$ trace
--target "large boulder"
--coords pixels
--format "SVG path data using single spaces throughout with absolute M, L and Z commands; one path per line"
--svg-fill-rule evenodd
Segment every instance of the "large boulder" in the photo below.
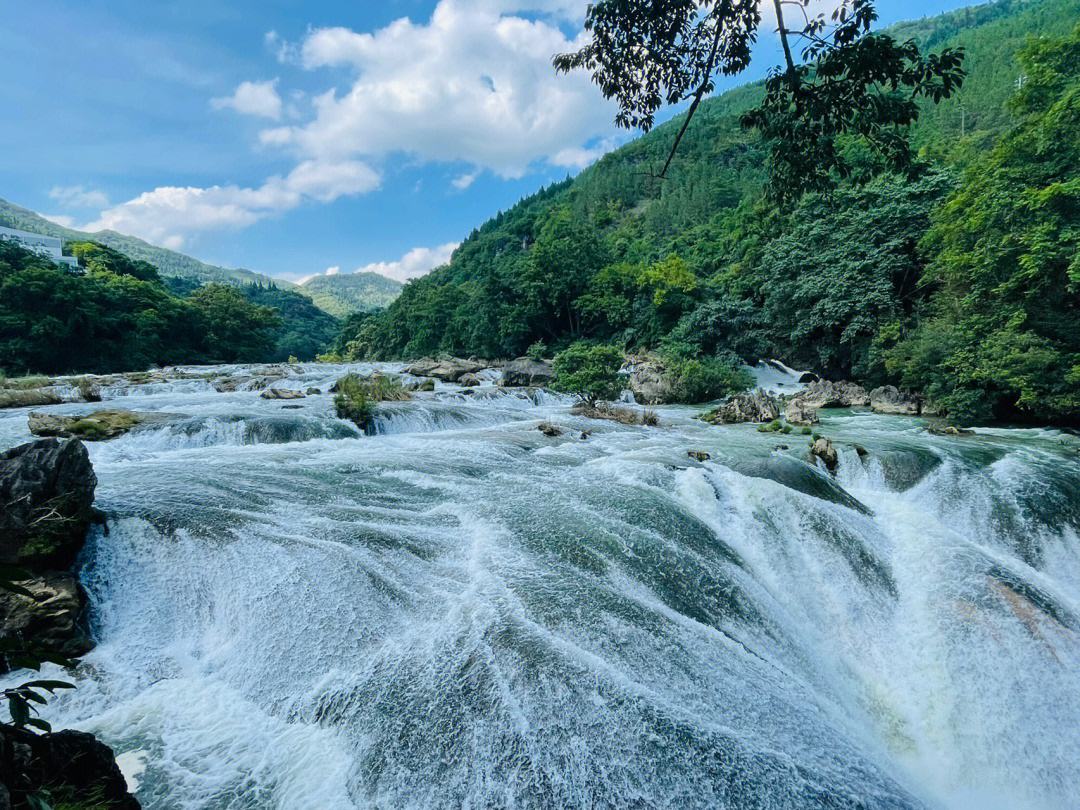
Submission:
M 730 424 L 747 422 L 766 423 L 778 419 L 780 412 L 779 402 L 776 398 L 761 388 L 754 391 L 736 394 L 714 409 L 702 415 L 702 419 L 713 424 Z
M 57 394 L 50 390 L 36 389 L 18 389 L 0 388 L 0 408 L 36 407 L 55 404 L 59 404 L 62 400 Z
M 809 384 L 794 397 L 804 406 L 814 409 L 865 406 L 870 404 L 870 398 L 865 389 L 858 384 L 846 381 L 839 381 L 820 380 Z
M 68 658 L 80 657 L 94 647 L 80 620 L 86 599 L 75 576 L 65 572 L 47 572 L 19 584 L 33 595 L 26 596 L 0 589 L 0 637 L 7 639 L 19 639 Z
M 515 359 L 509 362 L 503 367 L 500 385 L 510 387 L 531 387 L 548 385 L 554 378 L 554 371 L 551 363 L 545 360 L 536 360 L 527 357 Z
M 819 421 L 817 410 L 807 405 L 796 397 L 789 400 L 786 404 L 784 410 L 784 414 L 786 421 L 790 424 L 800 426 L 810 426 L 818 423 Z
M 305 398 L 307 394 L 298 390 L 282 388 L 275 388 L 271 387 L 266 389 L 261 392 L 260 397 L 264 399 L 275 400 L 289 400 Z
M 464 387 L 476 387 L 481 385 L 482 381 L 475 373 L 468 373 L 461 376 L 458 380 L 458 384 Z
M 673 386 L 662 360 L 654 355 L 647 355 L 630 358 L 628 365 L 630 373 L 629 387 L 635 399 L 639 404 L 648 405 L 663 404 L 672 401 L 674 394 Z
M 877 413 L 904 415 L 919 415 L 922 411 L 920 398 L 914 395 L 902 392 L 894 386 L 889 385 L 873 389 L 869 394 L 871 410 Z
M 815 440 L 811 445 L 810 452 L 811 460 L 819 458 L 830 472 L 835 470 L 839 461 L 838 453 L 830 440 L 822 437 Z
M 28 807 L 27 795 L 43 790 L 49 791 L 55 807 L 106 807 L 112 810 L 138 810 L 142 806 L 129 792 L 125 779 L 110 748 L 89 733 L 73 730 L 66 730 L 37 735 L 4 726 L 0 731 L 0 807 Z
M 88 525 L 96 518 L 92 505 L 97 480 L 84 445 L 77 440 L 60 442 L 56 439 L 42 439 L 18 446 L 0 454 L 0 555 L 0 563 L 31 567 L 64 569 L 72 565 L 82 545 Z
M 85 653 L 92 645 L 79 620 L 86 600 L 70 570 L 81 550 L 89 524 L 97 518 L 92 505 L 96 480 L 85 446 L 76 440 L 43 439 L 12 448 L 0 456 L 0 563 L 22 567 L 30 577 L 18 583 L 29 595 L 0 589 L 0 640 L 68 657 Z M 6 668 L 6 662 L 0 662 L 0 672 Z
M 445 382 L 457 382 L 463 375 L 477 372 L 485 368 L 484 364 L 477 361 L 453 358 L 438 361 L 429 359 L 418 361 L 405 368 L 404 372 L 413 376 L 432 377 Z
M 31 433 L 37 436 L 81 439 L 87 441 L 96 441 L 112 439 L 125 434 L 141 426 L 166 423 L 184 418 L 182 414 L 162 413 L 146 413 L 115 409 L 108 409 L 77 415 L 64 415 L 32 411 L 28 416 L 28 426 Z

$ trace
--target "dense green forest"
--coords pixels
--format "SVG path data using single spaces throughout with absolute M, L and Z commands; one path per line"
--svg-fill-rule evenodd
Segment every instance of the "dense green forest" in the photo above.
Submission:
M 910 135 L 920 157 L 916 171 L 902 176 L 887 174 L 859 141 L 842 144 L 854 175 L 829 195 L 807 195 L 785 210 L 764 202 L 765 149 L 738 119 L 760 97 L 761 86 L 746 86 L 701 105 L 665 181 L 656 178 L 679 124 L 677 119 L 607 156 L 579 176 L 542 190 L 473 231 L 447 266 L 407 285 L 400 298 L 381 315 L 352 322 L 340 342 L 353 357 L 396 358 L 442 353 L 517 356 L 539 340 L 553 351 L 580 339 L 615 343 L 628 350 L 656 348 L 681 355 L 775 357 L 837 377 L 854 377 L 871 384 L 890 382 L 925 393 L 958 420 L 1029 419 L 1075 422 L 1080 416 L 1080 121 L 1080 0 L 1007 0 L 897 27 L 893 33 L 931 47 L 960 46 L 966 49 L 968 77 L 958 98 L 926 108 Z
M 343 318 L 357 312 L 368 312 L 387 307 L 400 293 L 403 284 L 374 272 L 356 272 L 331 275 L 318 275 L 302 283 L 298 288 L 301 293 L 310 297 L 319 308 L 336 317 Z
M 8 374 L 125 371 L 159 365 L 206 362 L 261 362 L 286 360 L 291 354 L 308 360 L 330 343 L 339 328 L 338 322 L 300 294 L 268 284 L 237 285 L 162 278 L 155 266 L 94 242 L 74 242 L 66 246 L 80 261 L 84 272 L 76 273 L 7 239 L 0 239 L 0 370 Z

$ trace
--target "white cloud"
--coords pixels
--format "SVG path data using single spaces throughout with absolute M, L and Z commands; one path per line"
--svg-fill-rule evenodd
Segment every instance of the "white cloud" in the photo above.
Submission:
M 578 19 L 586 4 L 573 0 L 440 0 L 426 25 L 402 18 L 370 34 L 339 27 L 312 29 L 299 46 L 300 63 L 309 70 L 325 67 L 349 67 L 355 75 L 350 87 L 331 89 L 313 99 L 315 118 L 303 125 L 265 130 L 260 139 L 266 145 L 290 146 L 303 158 L 379 157 L 402 151 L 424 161 L 466 162 L 504 177 L 520 177 L 536 162 L 549 161 L 612 131 L 614 110 L 583 72 L 557 77 L 551 63 L 553 54 L 574 49 L 580 42 L 566 38 L 558 19 Z M 531 11 L 527 17 L 513 13 Z
M 338 275 L 341 271 L 340 266 L 331 266 L 324 271 L 324 275 L 329 276 Z
M 109 204 L 107 194 L 99 190 L 89 189 L 82 185 L 73 185 L 71 186 L 55 186 L 49 191 L 48 196 L 62 205 L 71 208 L 101 208 Z
M 431 248 L 425 247 L 414 248 L 399 259 L 394 261 L 371 263 L 357 268 L 354 272 L 374 272 L 402 282 L 425 275 L 433 269 L 448 263 L 459 243 L 453 242 Z
M 475 181 L 479 175 L 479 171 L 473 171 L 458 176 L 450 182 L 455 189 L 462 190 L 468 189 Z
M 109 229 L 137 236 L 174 249 L 181 247 L 192 234 L 212 230 L 243 228 L 274 214 L 293 209 L 308 200 L 330 202 L 340 197 L 368 192 L 378 187 L 380 180 L 379 174 L 365 164 L 348 159 L 335 162 L 303 161 L 285 177 L 273 176 L 256 189 L 232 185 L 207 187 L 160 187 L 102 212 L 97 220 L 86 225 L 87 230 Z
M 244 81 L 239 84 L 232 95 L 211 99 L 211 106 L 215 109 L 232 109 L 239 113 L 276 120 L 280 120 L 282 113 L 282 101 L 277 91 L 278 79 L 259 82 Z

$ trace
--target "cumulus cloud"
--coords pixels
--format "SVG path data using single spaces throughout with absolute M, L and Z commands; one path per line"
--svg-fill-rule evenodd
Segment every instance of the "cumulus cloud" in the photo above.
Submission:
M 246 227 L 266 217 L 295 208 L 307 200 L 330 202 L 342 196 L 364 193 L 377 188 L 380 182 L 379 174 L 365 164 L 350 160 L 320 162 L 309 160 L 300 163 L 287 176 L 273 176 L 256 188 L 233 185 L 206 187 L 160 187 L 102 212 L 97 220 L 86 225 L 87 230 L 109 229 L 141 237 L 151 242 L 175 249 L 182 247 L 189 236 L 198 232 Z
M 109 204 L 108 197 L 104 192 L 87 188 L 82 185 L 74 185 L 70 186 L 55 186 L 49 191 L 48 196 L 62 205 L 71 208 L 101 208 Z
M 306 158 L 376 157 L 402 151 L 424 161 L 466 162 L 504 177 L 520 177 L 536 162 L 545 161 L 612 131 L 613 108 L 583 72 L 557 77 L 550 62 L 553 54 L 574 49 L 580 43 L 567 37 L 557 18 L 578 18 L 585 3 L 541 0 L 440 0 L 428 22 L 420 24 L 404 18 L 369 34 L 341 27 L 312 29 L 298 47 L 300 64 L 309 70 L 342 66 L 352 71 L 351 86 L 327 90 L 313 99 L 315 117 L 305 124 L 268 130 L 260 138 L 265 145 L 289 146 Z
M 459 243 L 453 242 L 434 247 L 415 247 L 395 261 L 371 263 L 357 268 L 354 272 L 374 272 L 398 281 L 403 282 L 425 275 L 433 269 L 448 263 Z
M 281 118 L 283 105 L 277 90 L 278 79 L 259 82 L 244 81 L 239 84 L 231 96 L 212 98 L 210 104 L 215 109 L 232 109 L 242 114 L 278 120 Z
M 469 188 L 479 176 L 479 171 L 472 171 L 455 177 L 451 182 L 452 186 L 458 190 L 464 190 Z

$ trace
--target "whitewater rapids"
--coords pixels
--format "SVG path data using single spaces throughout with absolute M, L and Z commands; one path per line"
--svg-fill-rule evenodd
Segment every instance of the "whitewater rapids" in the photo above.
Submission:
M 138 779 L 138 798 L 151 810 L 296 808 L 908 808 L 1066 810 L 1080 803 L 1080 439 L 1052 430 L 983 430 L 968 438 L 931 437 L 918 419 L 827 411 L 818 429 L 842 451 L 836 479 L 806 463 L 807 436 L 758 433 L 753 426 L 713 427 L 693 419 L 695 408 L 661 408 L 659 428 L 630 427 L 571 416 L 566 398 L 483 387 L 468 395 L 450 386 L 381 408 L 373 436 L 335 418 L 327 395 L 284 403 L 190 379 L 107 391 L 103 406 L 68 404 L 39 409 L 70 414 L 101 406 L 181 413 L 186 418 L 90 446 L 108 530 L 95 529 L 80 564 L 98 646 L 79 665 L 76 690 L 59 696 L 45 714 L 54 724 L 90 730 L 108 742 Z M 309 365 L 279 385 L 324 388 L 347 368 Z M 25 409 L 0 411 L 0 447 L 28 440 Z M 567 429 L 558 439 L 535 430 L 542 419 Z M 688 449 L 712 454 L 704 464 L 687 458 Z

